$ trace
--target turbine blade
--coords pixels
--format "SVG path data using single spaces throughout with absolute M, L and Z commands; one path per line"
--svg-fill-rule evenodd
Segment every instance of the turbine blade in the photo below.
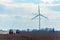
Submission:
M 32 18 L 32 20 L 39 16 L 40 15 L 36 15 L 36 16 Z
M 41 14 L 39 15 L 43 17 L 47 19 L 48 19 L 48 18 Z
M 32 20 L 39 16 L 39 13 L 37 16 L 36 14 L 36 16 L 32 18 Z M 48 18 L 41 14 L 40 15 L 41 16 L 45 18 L 48 19 Z

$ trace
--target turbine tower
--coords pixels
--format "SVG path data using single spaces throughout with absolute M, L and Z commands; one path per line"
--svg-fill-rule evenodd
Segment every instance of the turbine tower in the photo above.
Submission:
M 39 17 L 39 31 L 40 29 L 41 24 L 40 26 L 41 17 L 39 16 L 45 17 L 43 18 L 49 19 L 40 13 L 40 7 L 38 3 L 38 12 L 39 14 L 32 18 L 32 20 L 36 18 L 37 17 Z

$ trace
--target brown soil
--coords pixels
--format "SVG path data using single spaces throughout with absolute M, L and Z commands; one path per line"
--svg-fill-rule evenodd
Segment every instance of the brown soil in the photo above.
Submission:
M 8 35 L 10 34 L 0 34 L 0 40 L 60 40 L 60 34 L 52 34 L 42 33 L 40 34 L 16 34 L 10 35 L 12 34 Z

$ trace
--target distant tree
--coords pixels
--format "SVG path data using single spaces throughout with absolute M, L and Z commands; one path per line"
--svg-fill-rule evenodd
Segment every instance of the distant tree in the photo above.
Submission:
M 11 28 L 9 31 L 9 34 L 13 34 L 13 30 Z
M 19 34 L 20 32 L 20 30 L 16 30 L 16 34 Z
M 55 31 L 53 27 L 52 31 L 54 32 Z
M 27 33 L 28 32 L 31 30 L 27 29 Z

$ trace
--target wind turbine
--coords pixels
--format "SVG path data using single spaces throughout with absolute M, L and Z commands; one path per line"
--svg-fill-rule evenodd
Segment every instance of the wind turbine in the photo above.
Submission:
M 39 17 L 39 31 L 40 29 L 40 25 L 41 17 L 39 16 L 45 17 L 43 18 L 49 19 L 40 13 L 40 7 L 38 3 L 38 12 L 39 14 L 32 18 L 32 20 L 36 18 L 37 17 Z

